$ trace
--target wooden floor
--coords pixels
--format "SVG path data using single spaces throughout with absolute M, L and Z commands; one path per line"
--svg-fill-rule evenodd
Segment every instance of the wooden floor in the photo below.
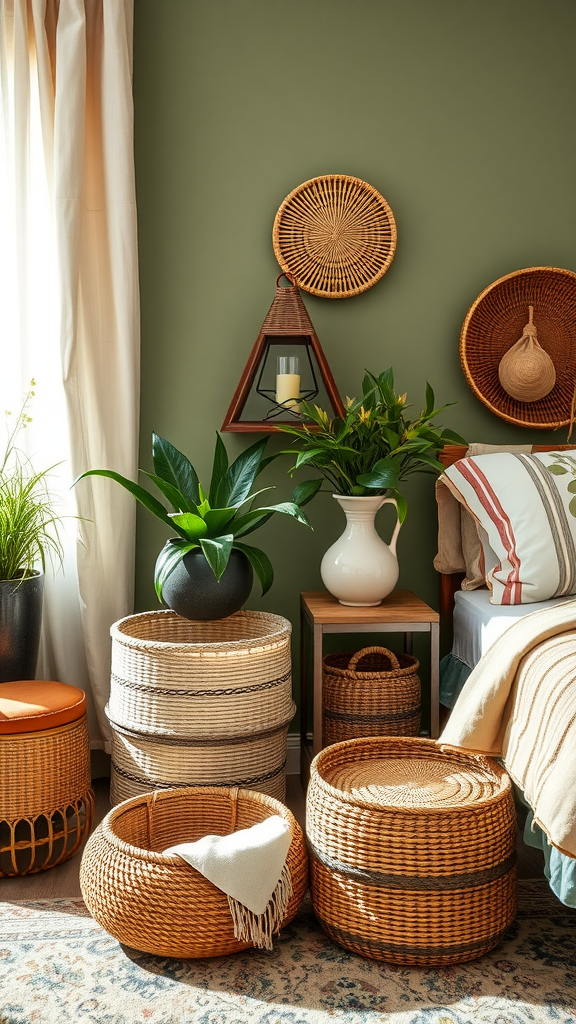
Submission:
M 81 850 L 62 866 L 20 878 L 0 878 L 0 901 L 9 902 L 24 900 L 77 897 L 81 895 L 79 884 L 79 870 L 81 855 Z M 542 878 L 543 856 L 539 851 L 529 848 L 523 843 L 520 828 L 518 834 L 518 878 Z M 305 799 L 299 776 L 288 774 L 286 802 L 303 828 L 305 821 Z M 96 779 L 93 784 L 96 798 L 95 827 L 110 809 L 109 796 L 109 778 Z

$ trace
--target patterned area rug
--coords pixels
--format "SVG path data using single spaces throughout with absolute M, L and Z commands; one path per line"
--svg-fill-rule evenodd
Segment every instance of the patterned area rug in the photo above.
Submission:
M 318 926 L 307 901 L 292 924 L 279 935 L 271 953 L 256 950 L 215 960 L 183 961 L 144 955 L 122 946 L 92 921 L 80 899 L 46 900 L 0 904 L 0 1024 L 221 1024 L 464 1024 L 481 1021 L 487 1024 L 574 1024 L 576 1020 L 576 911 L 568 910 L 553 897 L 544 881 L 519 882 L 519 916 L 500 948 L 470 964 L 438 970 L 386 966 L 348 953 L 329 939 Z

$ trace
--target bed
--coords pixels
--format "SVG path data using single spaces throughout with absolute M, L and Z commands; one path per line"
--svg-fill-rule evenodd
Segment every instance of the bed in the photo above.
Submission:
M 524 643 L 525 651 L 512 673 L 505 706 L 509 709 L 524 685 L 521 674 L 523 664 L 538 657 L 538 644 L 531 655 L 532 638 L 536 637 L 541 623 L 555 621 L 562 638 L 575 637 L 574 655 L 566 648 L 561 656 L 572 664 L 570 686 L 561 688 L 565 719 L 560 719 L 560 726 L 573 727 L 576 716 L 576 632 L 570 630 L 572 613 L 576 630 L 576 603 L 574 594 L 525 604 L 497 605 L 491 603 L 489 589 L 470 568 L 469 559 L 459 564 L 459 556 L 450 551 L 447 560 L 444 544 L 443 566 L 456 571 L 441 571 L 441 616 L 445 633 L 452 633 L 452 650 L 441 661 L 440 702 L 447 709 L 454 710 L 440 738 L 441 742 L 494 754 L 502 742 L 503 737 L 477 740 L 482 734 L 481 716 L 489 719 L 497 700 L 494 692 L 490 692 L 490 657 L 495 677 L 512 652 L 515 644 Z M 501 756 L 515 783 L 517 799 L 528 809 L 523 836 L 527 845 L 540 849 L 544 855 L 546 876 L 553 892 L 567 906 L 576 907 L 576 853 L 570 840 L 570 856 L 562 840 L 554 845 L 542 826 L 542 815 L 535 798 L 536 814 L 506 761 L 506 756 Z M 467 448 L 447 445 L 440 459 L 447 468 L 466 456 Z M 576 742 L 572 742 L 574 752 L 568 765 L 571 786 L 576 789 Z M 533 451 L 545 452 L 573 450 L 573 446 L 535 446 Z M 546 718 L 552 715 L 544 699 L 541 710 L 542 732 L 546 729 Z M 547 632 L 540 648 L 554 642 Z M 515 726 L 519 734 L 526 733 L 525 722 Z M 526 790 L 534 793 L 534 780 L 530 780 Z M 479 686 L 486 687 L 486 694 L 480 697 Z M 506 753 L 507 736 L 503 748 Z

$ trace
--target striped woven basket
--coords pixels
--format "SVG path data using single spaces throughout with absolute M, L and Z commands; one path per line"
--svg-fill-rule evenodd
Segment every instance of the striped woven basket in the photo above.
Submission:
M 291 685 L 290 623 L 283 617 L 263 612 L 241 611 L 223 620 L 200 622 L 185 619 L 168 610 L 126 617 L 112 627 L 112 668 L 110 697 L 107 712 L 113 731 L 111 797 L 113 803 L 156 788 L 197 785 L 245 786 L 284 800 L 287 729 L 295 711 Z
M 432 740 L 393 737 L 359 739 L 336 744 L 320 752 L 313 761 L 307 799 L 307 832 L 311 862 L 311 892 L 314 909 L 323 927 L 333 939 L 354 952 L 375 959 L 419 966 L 441 966 L 473 960 L 498 945 L 516 914 L 515 812 L 509 776 L 489 758 L 444 751 Z
M 165 856 L 161 851 L 182 842 L 192 842 L 208 834 L 226 835 L 252 826 L 273 815 L 279 815 L 289 822 L 293 835 L 287 858 L 293 891 L 282 925 L 286 924 L 294 917 L 307 889 L 308 861 L 302 830 L 289 810 L 279 802 L 265 795 L 250 791 L 207 787 L 151 793 L 134 798 L 111 810 L 89 839 L 81 862 L 80 885 L 85 903 L 95 920 L 119 941 L 144 952 L 177 958 L 221 956 L 248 948 L 252 944 L 235 938 L 227 896 L 205 877 L 176 855 Z
M 348 651 L 326 655 L 323 660 L 323 745 L 363 736 L 404 735 L 417 735 L 420 725 L 421 686 L 418 674 L 419 663 L 417 659 L 407 654 L 396 655 L 384 647 L 375 646 L 365 648 L 355 653 Z

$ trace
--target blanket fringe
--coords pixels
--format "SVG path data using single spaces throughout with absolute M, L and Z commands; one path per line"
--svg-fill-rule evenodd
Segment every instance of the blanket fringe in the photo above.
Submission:
M 234 935 L 240 941 L 250 941 L 256 948 L 273 949 L 272 936 L 279 932 L 289 903 L 293 894 L 293 890 L 290 872 L 287 864 L 285 864 L 279 881 L 263 914 L 257 915 L 231 896 L 227 896 L 234 927 Z

